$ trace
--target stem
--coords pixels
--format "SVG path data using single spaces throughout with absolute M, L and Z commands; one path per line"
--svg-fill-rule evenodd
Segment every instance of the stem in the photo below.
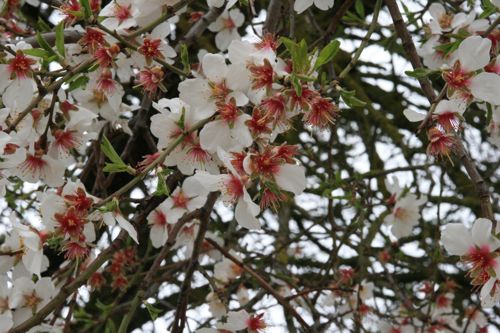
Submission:
M 359 59 L 360 56 L 364 49 L 367 45 L 371 37 L 371 36 L 375 29 L 378 22 L 378 18 L 382 3 L 382 0 L 377 0 L 374 10 L 373 15 L 372 21 L 368 30 L 360 45 L 356 51 L 353 57 L 349 63 L 339 75 L 339 79 L 344 78 L 352 69 Z
M 117 239 L 113 243 L 113 244 L 100 253 L 98 257 L 82 272 L 76 278 L 73 282 L 65 286 L 60 290 L 59 294 L 55 297 L 35 314 L 29 319 L 23 322 L 9 331 L 11 333 L 22 333 L 37 325 L 55 309 L 66 301 L 66 298 L 74 292 L 90 278 L 92 274 L 96 271 L 109 259 L 110 259 L 115 249 L 120 246 L 121 242 L 125 239 L 127 235 L 126 231 L 122 230 Z
M 197 210 L 186 215 L 177 222 L 168 237 L 167 241 L 153 263 L 140 286 L 133 300 L 127 313 L 121 321 L 118 333 L 126 333 L 129 324 L 136 310 L 140 303 L 145 297 L 147 288 L 151 285 L 154 276 L 160 267 L 161 263 L 175 243 L 177 235 L 186 222 L 193 220 L 192 219 L 200 217 L 202 210 Z M 203 208 L 203 212 L 207 211 L 209 216 L 212 208 L 215 202 L 216 196 L 208 199 Z
M 19 115 L 9 126 L 6 132 L 8 133 L 16 128 L 16 127 L 26 116 L 43 98 L 48 93 L 52 92 L 57 89 L 59 89 L 62 85 L 64 83 L 76 74 L 77 74 L 83 71 L 94 63 L 94 59 L 90 59 L 86 61 L 73 68 L 68 70 L 67 74 L 60 79 L 54 82 L 44 89 L 46 91 L 39 91 L 37 96 Z
M 269 292 L 288 312 L 292 314 L 306 332 L 312 332 L 311 328 L 294 308 L 290 304 L 286 299 L 282 296 L 262 277 L 256 272 L 248 266 L 230 253 L 222 247 L 216 242 L 209 238 L 207 238 L 206 241 L 215 248 L 220 251 L 223 255 L 241 268 L 252 276 L 260 284 L 262 288 Z
M 139 47 L 139 46 L 136 45 L 130 42 L 121 36 L 117 33 L 112 31 L 101 24 L 101 23 L 97 22 L 96 24 L 99 28 L 115 38 L 123 44 L 129 48 L 135 51 L 137 51 Z M 160 64 L 171 71 L 181 76 L 185 76 L 189 73 L 186 73 L 182 70 L 165 62 L 165 61 L 157 57 L 152 58 Z
M 420 133 L 427 125 L 430 121 L 432 117 L 432 115 L 436 108 L 438 103 L 446 96 L 447 89 L 448 87 L 446 83 L 438 96 L 432 104 L 426 116 L 422 122 L 420 124 L 417 130 L 417 133 Z
M 128 38 L 133 38 L 150 31 L 173 16 L 174 16 L 177 11 L 188 5 L 194 1 L 192 0 L 184 0 L 177 3 L 172 7 L 167 7 L 167 10 L 158 18 L 149 24 L 131 33 L 126 36 Z
M 485 37 L 486 37 L 495 29 L 500 25 L 500 14 L 495 20 L 482 35 Z
M 179 293 L 179 300 L 173 324 L 172 333 L 178 333 L 182 332 L 185 326 L 186 317 L 185 315 L 188 303 L 188 297 L 191 284 L 191 280 L 198 262 L 198 259 L 208 226 L 210 218 L 210 214 L 217 198 L 219 194 L 212 192 L 209 196 L 200 216 L 200 226 L 193 247 L 193 251 L 189 263 L 186 274 Z
M 96 204 L 94 208 L 100 207 L 112 200 L 113 198 L 118 197 L 125 193 L 132 188 L 148 174 L 152 170 L 159 164 L 163 162 L 166 157 L 182 142 L 187 135 L 194 131 L 198 130 L 211 120 L 211 117 L 205 119 L 200 121 L 193 126 L 187 131 L 183 133 L 174 141 L 167 146 L 156 159 L 141 172 L 130 181 L 122 187 L 107 197 Z

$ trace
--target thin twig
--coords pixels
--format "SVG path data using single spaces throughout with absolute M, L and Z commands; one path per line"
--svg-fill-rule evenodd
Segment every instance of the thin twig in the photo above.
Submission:
M 378 22 L 378 18 L 382 3 L 382 0 L 377 0 L 373 14 L 372 21 L 368 30 L 360 45 L 353 56 L 351 60 L 341 73 L 338 76 L 339 80 L 343 78 L 350 72 L 357 62 L 362 53 L 364 49 L 367 45 L 376 27 Z
M 303 329 L 307 332 L 312 332 L 311 328 L 305 321 L 302 317 L 290 304 L 285 297 L 281 296 L 267 281 L 256 272 L 244 263 L 234 256 L 216 242 L 209 238 L 205 240 L 223 254 L 227 258 L 237 265 L 252 276 L 258 282 L 260 286 L 272 295 L 285 309 L 287 311 L 299 322 Z

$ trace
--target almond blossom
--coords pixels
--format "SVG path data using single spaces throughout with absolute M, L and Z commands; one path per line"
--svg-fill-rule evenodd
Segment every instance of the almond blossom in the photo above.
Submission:
M 457 58 L 452 68 L 443 72 L 443 78 L 448 84 L 450 96 L 458 93 L 458 97 L 468 100 L 470 95 L 479 100 L 485 101 L 495 105 L 500 105 L 500 98 L 496 89 L 500 84 L 500 75 L 495 73 L 483 72 L 477 74 L 476 71 L 482 69 L 488 65 L 490 61 L 491 40 L 477 36 L 471 36 L 462 41 L 457 50 Z
M 134 4 L 133 0 L 116 0 L 111 2 L 107 5 L 100 11 L 99 16 L 107 17 L 102 21 L 102 25 L 106 27 L 111 30 L 121 33 L 126 30 L 135 26 L 136 22 L 133 16 L 137 15 L 138 11 Z
M 10 217 L 13 228 L 9 236 L 1 246 L 1 251 L 11 255 L 0 256 L 0 273 L 6 272 L 11 268 L 15 269 L 15 275 L 24 275 L 23 272 L 34 274 L 39 276 L 48 267 L 48 261 L 43 252 L 41 232 L 29 226 L 20 223 L 13 214 Z
M 482 286 L 481 293 L 481 299 L 483 306 L 492 306 L 500 300 L 500 291 L 497 286 L 500 275 L 500 262 L 498 262 L 496 251 L 500 246 L 500 240 L 491 234 L 492 230 L 492 224 L 490 220 L 483 218 L 478 218 L 474 223 L 471 230 L 460 223 L 451 223 L 446 225 L 443 230 L 441 236 L 441 241 L 449 254 L 461 256 L 463 262 L 470 267 L 469 274 L 472 279 L 472 285 Z
M 217 281 L 223 284 L 226 284 L 238 277 L 244 272 L 243 268 L 236 264 L 228 258 L 223 257 L 221 261 L 215 264 L 214 269 L 214 276 Z M 230 254 L 239 259 L 242 258 L 234 251 L 230 249 Z
M 457 131 L 463 118 L 462 116 L 468 106 L 460 99 L 452 99 L 448 100 L 444 99 L 444 100 L 439 101 L 432 115 L 432 119 L 442 128 L 447 132 L 454 130 Z M 410 109 L 405 109 L 403 113 L 408 120 L 412 122 L 418 122 L 422 121 L 426 118 L 426 114 Z
M 246 71 L 244 67 L 232 64 L 228 66 L 223 56 L 218 54 L 205 54 L 202 60 L 202 69 L 206 79 L 200 78 L 189 79 L 185 80 L 179 84 L 179 98 L 189 104 L 195 113 L 202 118 L 206 118 L 212 116 L 218 109 L 218 103 L 222 106 L 232 98 L 234 99 L 236 106 L 245 106 L 248 102 L 248 98 L 244 93 L 250 83 L 247 80 Z
M 242 330 L 248 330 L 248 332 L 264 332 L 267 326 L 263 318 L 264 313 L 251 315 L 245 310 L 241 310 L 236 312 L 232 311 L 228 312 L 227 318 L 225 323 L 218 324 L 217 327 L 218 329 L 227 330 L 232 332 L 236 332 Z
M 231 163 L 228 153 L 219 148 L 218 155 L 229 173 L 217 175 L 212 175 L 203 171 L 197 171 L 193 178 L 203 187 L 209 192 L 220 191 L 222 200 L 226 203 L 235 205 L 235 218 L 239 225 L 248 229 L 260 229 L 260 223 L 256 217 L 260 211 L 259 205 L 255 204 L 252 200 L 246 189 L 248 178 L 240 176 Z
M 44 277 L 39 279 L 36 283 L 26 277 L 20 277 L 14 281 L 11 296 L 9 299 L 9 307 L 16 309 L 13 314 L 14 322 L 16 325 L 29 318 L 46 304 L 47 304 L 56 293 L 56 289 L 50 278 Z
M 177 98 L 173 99 L 160 99 L 157 103 L 153 103 L 153 107 L 157 109 L 160 113 L 152 116 L 151 133 L 158 138 L 157 146 L 159 150 L 163 149 L 178 139 L 193 127 L 197 122 L 202 120 L 201 115 L 193 110 L 189 105 Z M 177 166 L 182 173 L 186 175 L 192 175 L 195 169 L 202 170 L 206 170 L 212 173 L 217 173 L 217 166 L 209 152 L 201 147 L 200 139 L 195 130 L 184 137 L 182 141 L 167 158 L 164 163 L 167 166 Z
M 318 9 L 325 11 L 333 7 L 334 1 L 335 0 L 295 0 L 294 5 L 294 10 L 299 14 L 303 13 L 303 12 L 314 4 Z
M 139 242 L 137 237 L 137 232 L 132 224 L 126 219 L 122 215 L 118 208 L 110 212 L 106 212 L 102 213 L 102 219 L 106 225 L 112 227 L 118 224 L 120 228 L 124 229 L 133 240 L 138 244 Z
M 417 196 L 411 193 L 407 193 L 403 198 L 397 199 L 391 214 L 387 215 L 384 219 L 384 222 L 390 226 L 391 233 L 397 238 L 401 238 L 410 235 L 414 226 L 417 225 L 420 218 L 419 208 L 427 201 L 422 198 L 417 198 Z
M 208 27 L 209 30 L 217 33 L 215 39 L 215 43 L 218 49 L 222 51 L 226 51 L 231 41 L 241 38 L 238 32 L 238 28 L 242 26 L 244 22 L 245 18 L 244 16 L 238 8 L 233 8 L 235 9 L 226 10 L 217 18 L 215 22 L 211 23 Z
M 2 101 L 5 106 L 14 110 L 22 111 L 27 107 L 33 98 L 36 90 L 35 82 L 30 77 L 33 65 L 37 62 L 25 54 L 20 49 L 13 58 L 9 60 L 8 64 L 0 64 L 0 91 L 2 91 Z
M 173 200 L 166 200 L 157 207 L 157 208 L 150 213 L 147 218 L 148 223 L 150 226 L 150 238 L 153 246 L 157 248 L 163 246 L 166 242 L 168 238 L 168 233 L 171 225 L 177 222 L 179 218 L 183 215 L 184 211 L 181 209 L 177 209 L 173 208 L 174 203 Z

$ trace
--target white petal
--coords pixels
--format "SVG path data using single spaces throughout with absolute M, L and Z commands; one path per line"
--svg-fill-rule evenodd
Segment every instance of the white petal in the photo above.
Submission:
M 36 251 L 28 250 L 24 256 L 23 254 L 22 261 L 26 269 L 31 273 L 35 274 L 39 276 L 41 271 L 43 254 L 41 251 Z
M 466 105 L 462 100 L 458 99 L 452 99 L 450 100 L 441 100 L 437 105 L 435 111 L 436 114 L 441 114 L 447 112 L 451 112 L 455 113 L 462 114 L 464 113 L 466 109 Z
M 435 20 L 439 20 L 443 14 L 446 14 L 446 10 L 445 10 L 444 6 L 438 3 L 432 3 L 428 10 L 431 15 Z
M 459 223 L 450 223 L 445 226 L 441 234 L 441 241 L 449 254 L 454 255 L 458 255 L 460 256 L 466 254 L 469 249 L 474 246 L 470 232 L 463 224 Z
M 233 22 L 236 27 L 240 27 L 244 22 L 245 18 L 244 16 L 238 8 L 234 8 L 229 11 L 229 15 Z M 236 30 L 235 28 L 234 30 Z
M 50 278 L 46 277 L 43 277 L 37 281 L 35 287 L 37 294 L 45 300 L 49 299 L 53 296 L 55 291 L 55 287 L 53 283 Z
M 260 229 L 261 227 L 259 220 L 255 217 L 254 213 L 256 208 L 258 209 L 258 205 L 250 201 L 244 200 L 244 198 L 240 198 L 237 203 L 235 209 L 235 218 L 239 225 L 243 227 L 251 230 Z
M 202 185 L 200 184 L 198 179 L 194 176 L 185 179 L 182 186 L 184 193 L 190 197 L 199 196 L 206 196 L 208 193 Z
M 218 32 L 215 39 L 215 43 L 217 47 L 220 51 L 226 51 L 228 47 L 232 40 L 238 39 L 238 33 L 237 33 L 236 29 L 232 30 L 236 33 L 237 37 L 234 37 L 233 32 L 227 29 L 225 29 Z
M 227 87 L 233 90 L 246 91 L 250 84 L 250 80 L 249 73 L 246 68 L 246 67 L 240 64 L 232 64 L 228 66 L 228 70 L 226 78 Z
M 86 223 L 84 226 L 83 234 L 85 235 L 85 241 L 91 243 L 95 241 L 96 240 L 96 236 L 95 229 L 93 223 Z
M 273 175 L 279 187 L 287 191 L 289 191 L 297 195 L 303 192 L 306 187 L 305 167 L 301 166 L 292 164 L 283 164 L 280 168 L 277 174 Z
M 215 120 L 205 125 L 200 132 L 200 142 L 201 148 L 211 153 L 216 152 L 217 148 L 221 147 L 226 150 L 231 147 L 232 143 L 230 130 L 228 126 L 224 121 L 220 120 Z
M 493 288 L 497 282 L 497 278 L 496 277 L 492 277 L 484 284 L 481 290 L 480 295 L 481 303 L 482 307 L 488 308 L 491 307 L 495 306 L 500 300 L 500 292 L 497 291 L 499 290 L 495 290 L 494 294 L 492 297 L 491 292 Z
M 488 64 L 490 60 L 490 56 L 491 42 L 489 39 L 478 36 L 472 36 L 465 39 L 460 45 L 457 51 L 458 58 L 460 61 L 462 68 L 469 72 L 477 70 L 482 68 Z
M 398 220 L 394 220 L 394 222 L 391 227 L 391 232 L 397 239 L 408 236 L 411 234 L 414 225 L 410 223 L 405 223 L 402 221 Z
M 6 90 L 2 97 L 5 106 L 18 111 L 22 111 L 29 105 L 33 98 L 35 90 L 33 81 L 29 79 L 17 79 L 12 81 L 12 82 Z
M 313 0 L 295 0 L 294 6 L 294 10 L 299 14 L 300 14 L 303 12 L 313 4 Z
M 153 225 L 151 228 L 150 233 L 150 237 L 153 247 L 157 248 L 161 247 L 166 243 L 168 236 L 168 231 L 166 227 L 157 225 Z
M 0 314 L 0 326 L 2 330 L 2 332 L 7 332 L 12 328 L 14 323 L 11 316 L 10 311 L 7 311 L 2 314 Z
M 325 11 L 333 7 L 334 0 L 314 0 L 314 2 L 315 6 L 321 10 Z
M 403 112 L 403 113 L 407 119 L 411 122 L 419 122 L 425 119 L 426 115 L 425 113 L 415 111 L 411 109 L 405 109 Z
M 478 218 L 474 223 L 472 229 L 472 238 L 474 242 L 477 246 L 487 245 L 490 247 L 490 251 L 493 251 L 500 247 L 500 240 L 499 240 L 491 234 L 492 228 L 492 222 L 485 218 Z
M 494 105 L 500 105 L 500 75 L 493 73 L 486 72 L 482 72 L 476 76 L 471 79 L 471 83 L 469 87 L 474 97 L 480 100 L 485 101 Z
M 124 229 L 129 235 L 137 244 L 139 243 L 137 237 L 137 232 L 131 223 L 124 218 L 121 214 L 116 214 L 115 218 L 120 227 Z
M 219 8 L 223 6 L 225 1 L 226 0 L 207 0 L 207 5 L 210 7 L 214 7 Z
M 245 310 L 241 310 L 237 312 L 232 311 L 228 313 L 227 321 L 226 323 L 216 327 L 223 329 L 234 331 L 239 331 L 244 329 L 247 328 L 246 321 L 249 319 L 250 315 Z
M 203 71 L 208 80 L 217 83 L 221 83 L 226 76 L 227 72 L 227 66 L 225 62 L 225 58 L 219 54 L 212 54 L 208 53 L 203 58 L 202 65 Z

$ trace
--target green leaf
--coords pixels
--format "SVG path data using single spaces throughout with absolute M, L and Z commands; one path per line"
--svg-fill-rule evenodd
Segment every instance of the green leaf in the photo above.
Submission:
M 37 31 L 44 32 L 49 32 L 52 30 L 50 26 L 39 16 L 38 19 L 37 24 L 36 22 Z
M 157 187 L 153 195 L 157 196 L 168 195 L 170 194 L 170 190 L 167 184 L 166 183 L 166 176 L 171 173 L 171 169 L 165 169 L 158 173 L 158 182 Z
M 306 73 L 307 69 L 309 63 L 308 54 L 307 55 L 308 49 L 307 44 L 305 40 L 301 40 L 301 42 L 297 43 L 290 39 L 282 36 L 281 41 L 285 46 L 289 52 L 292 59 L 294 73 Z
M 119 203 L 117 198 L 115 196 L 111 201 L 107 202 L 104 206 L 98 208 L 99 211 L 104 213 L 107 212 L 115 212 L 117 211 L 119 207 Z
M 298 97 L 302 96 L 302 87 L 301 83 L 296 75 L 292 74 L 292 76 L 291 77 L 293 86 Z
M 355 5 L 355 10 L 358 15 L 362 18 L 366 17 L 365 16 L 365 11 L 364 7 L 363 2 L 362 0 L 356 0 Z
M 107 138 L 104 135 L 101 145 L 101 149 L 105 156 L 113 163 L 108 163 L 104 166 L 103 171 L 112 173 L 119 172 L 127 172 L 133 175 L 136 175 L 136 170 L 130 166 L 124 163 Z
M 297 73 L 303 73 L 307 72 L 307 68 L 309 64 L 308 53 L 308 47 L 306 42 L 303 38 L 298 45 L 297 54 L 296 64 L 297 68 L 293 70 Z
M 340 95 L 342 99 L 345 104 L 352 108 L 357 107 L 362 107 L 367 104 L 366 103 L 355 96 L 355 92 L 354 90 L 350 91 L 342 89 L 340 92 Z
M 64 21 L 61 21 L 56 27 L 55 31 L 56 35 L 56 48 L 60 55 L 64 58 L 65 58 L 64 38 Z
M 109 305 L 103 303 L 98 299 L 97 298 L 95 306 L 100 310 L 101 310 L 102 314 L 105 315 L 109 313 L 115 306 L 113 304 L 109 304 Z
M 36 39 L 41 48 L 45 49 L 50 55 L 56 55 L 55 51 L 54 51 L 50 45 L 44 38 L 40 32 L 37 32 L 36 35 Z
M 80 3 L 84 9 L 84 12 L 85 18 L 90 18 L 92 15 L 92 11 L 90 5 L 89 0 L 80 0 Z
M 117 164 L 125 164 L 112 145 L 105 135 L 103 138 L 103 142 L 101 144 L 101 149 L 108 159 Z
M 456 40 L 456 41 L 439 45 L 435 47 L 434 48 L 434 49 L 443 53 L 443 57 L 445 57 L 455 51 L 459 46 L 462 41 L 463 40 Z
M 338 53 L 340 45 L 340 42 L 336 40 L 333 40 L 321 50 L 314 66 L 314 70 L 325 64 L 331 61 L 335 56 Z
M 405 71 L 405 74 L 411 77 L 417 78 L 421 78 L 429 76 L 432 72 L 433 71 L 425 68 L 419 68 L 413 71 Z
M 181 62 L 183 66 L 183 69 L 185 73 L 189 73 L 191 70 L 189 59 L 188 47 L 187 46 L 185 43 L 182 43 L 181 46 L 181 53 L 180 51 L 181 57 Z
M 80 75 L 70 82 L 68 90 L 70 92 L 80 87 L 84 86 L 88 83 L 89 79 L 86 75 Z
M 27 49 L 23 50 L 23 52 L 24 54 L 36 57 L 45 58 L 47 58 L 51 55 L 45 49 L 39 48 L 33 48 L 31 49 Z
M 148 311 L 150 316 L 153 321 L 157 319 L 159 314 L 162 313 L 162 310 L 155 307 L 151 304 L 147 302 L 143 302 L 143 303 Z
M 117 164 L 113 163 L 106 163 L 103 169 L 103 171 L 109 173 L 113 173 L 128 172 L 132 174 L 135 174 L 135 172 L 132 172 L 130 167 L 126 165 Z

